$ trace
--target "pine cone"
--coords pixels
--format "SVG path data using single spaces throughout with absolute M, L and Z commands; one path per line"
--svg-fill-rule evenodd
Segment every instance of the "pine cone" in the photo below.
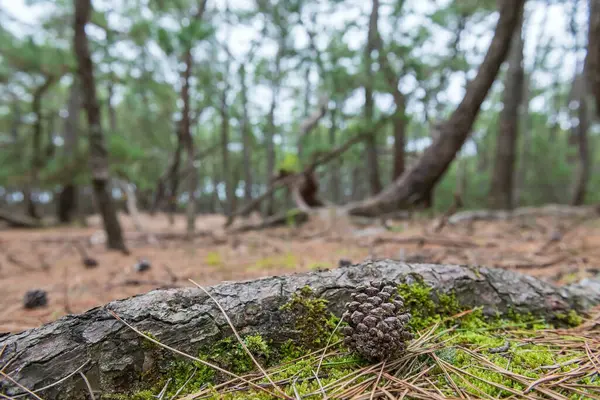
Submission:
M 406 349 L 406 342 L 414 337 L 407 329 L 407 324 L 411 316 L 404 308 L 403 300 L 397 292 L 396 285 L 387 281 L 375 281 L 365 285 L 358 286 L 352 296 L 352 301 L 346 304 L 346 310 L 342 318 L 349 324 L 342 329 L 345 336 L 345 344 L 350 348 L 369 360 L 378 361 L 397 355 Z

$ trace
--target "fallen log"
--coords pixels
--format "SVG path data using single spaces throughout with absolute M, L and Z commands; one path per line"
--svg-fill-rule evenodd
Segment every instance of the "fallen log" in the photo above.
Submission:
M 282 226 L 290 226 L 288 225 L 298 226 L 303 224 L 309 220 L 309 213 L 299 209 L 290 209 L 292 210 L 285 211 L 266 218 L 256 223 L 245 223 L 228 230 L 229 233 L 238 233 L 261 230 Z
M 95 308 L 81 315 L 72 315 L 29 331 L 0 337 L 0 365 L 5 373 L 25 387 L 36 390 L 57 382 L 80 367 L 93 389 L 103 394 L 130 389 L 144 372 L 150 373 L 157 362 L 156 349 L 109 314 L 109 310 L 144 332 L 148 332 L 163 343 L 190 354 L 195 354 L 232 333 L 226 320 L 212 300 L 197 287 L 155 291 Z M 384 260 L 331 270 L 219 284 L 208 289 L 225 310 L 240 334 L 258 333 L 277 343 L 299 336 L 286 313 L 280 309 L 296 291 L 308 285 L 318 295 L 328 300 L 329 310 L 339 316 L 351 292 L 360 282 L 383 278 L 409 284 L 420 280 L 441 293 L 453 293 L 460 304 L 466 307 L 482 306 L 485 314 L 529 313 L 550 319 L 571 310 L 584 311 L 600 303 L 600 280 L 585 280 L 579 283 L 560 288 L 532 277 L 501 269 L 448 265 L 412 264 Z M 61 383 L 38 393 L 45 399 L 85 399 L 87 394 L 86 384 L 80 375 L 74 375 Z M 0 392 L 13 398 L 23 391 L 8 380 L 0 381 Z
M 23 215 L 16 214 L 0 209 L 0 221 L 5 221 L 9 226 L 17 228 L 31 228 L 31 229 L 43 227 L 43 223 L 39 220 Z
M 501 210 L 475 210 L 456 213 L 448 218 L 448 224 L 455 224 L 483 220 L 483 221 L 504 220 L 508 220 L 513 218 L 536 217 L 552 216 L 555 217 L 576 217 L 597 216 L 600 214 L 600 210 L 598 206 L 591 206 L 579 207 L 552 204 L 539 207 L 522 207 L 511 211 Z

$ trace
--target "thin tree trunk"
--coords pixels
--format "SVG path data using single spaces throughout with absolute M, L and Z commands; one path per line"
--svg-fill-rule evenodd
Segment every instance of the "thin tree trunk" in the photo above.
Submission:
M 174 154 L 174 158 L 170 174 L 169 173 L 170 180 L 169 178 L 170 186 L 169 191 L 168 210 L 168 214 L 169 224 L 172 226 L 174 223 L 174 214 L 176 213 L 177 209 L 178 200 L 177 196 L 179 187 L 180 179 L 180 175 L 179 173 L 181 161 L 181 157 L 183 150 L 183 140 L 180 126 L 178 129 L 178 143 Z
M 22 125 L 22 115 L 20 103 L 19 99 L 15 96 L 13 100 L 13 108 L 11 126 L 10 130 L 13 142 L 16 144 L 19 138 L 20 129 Z
M 368 37 L 365 54 L 366 70 L 366 80 L 364 89 L 365 97 L 365 101 L 364 112 L 366 123 L 369 124 L 373 122 L 374 110 L 374 100 L 373 96 L 374 76 L 372 61 L 372 54 L 376 46 L 379 5 L 379 0 L 373 0 L 368 33 Z M 377 145 L 376 132 L 372 132 L 365 143 L 365 153 L 367 165 L 366 164 L 371 195 L 375 195 L 382 191 L 382 185 L 380 179 L 376 145 Z
M 109 183 L 110 181 L 109 172 L 108 157 L 101 125 L 100 109 L 98 103 L 93 68 L 87 36 L 85 29 L 92 13 L 91 0 L 74 0 L 75 11 L 74 26 L 74 45 L 78 66 L 78 72 L 82 87 L 84 107 L 86 110 L 89 127 L 90 162 L 93 188 L 97 206 L 100 211 L 107 237 L 107 248 L 116 249 L 127 252 L 124 241 L 121 228 L 112 199 Z
M 523 19 L 522 15 L 513 36 L 508 62 L 508 68 L 505 79 L 503 95 L 503 107 L 499 119 L 499 127 L 497 136 L 495 161 L 488 201 L 490 208 L 495 209 L 504 209 L 509 210 L 513 208 L 514 175 L 518 136 L 519 132 L 519 122 L 523 93 L 524 76 L 523 61 L 523 53 L 524 43 L 522 33 Z
M 400 77 L 396 76 L 391 64 L 385 51 L 383 40 L 378 31 L 376 23 L 374 35 L 375 35 L 376 47 L 378 51 L 380 68 L 383 72 L 386 81 L 394 100 L 395 108 L 393 122 L 394 144 L 394 164 L 392 172 L 392 181 L 398 178 L 404 173 L 405 167 L 405 149 L 406 113 L 406 98 L 399 88 L 399 81 Z M 401 1 L 400 7 L 404 5 L 404 0 Z
M 244 199 L 246 203 L 252 202 L 252 189 L 253 181 L 251 163 L 252 139 L 252 135 L 250 127 L 248 111 L 248 104 L 246 80 L 246 73 L 245 64 L 242 64 L 239 71 L 240 75 L 241 87 L 242 105 L 243 111 L 241 127 L 243 142 L 243 154 L 244 176 Z
M 410 206 L 422 201 L 431 191 L 445 172 L 468 137 L 481 106 L 498 73 L 501 65 L 507 57 L 512 37 L 522 13 L 525 0 L 506 0 L 498 3 L 501 7 L 500 15 L 495 33 L 487 53 L 481 65 L 477 75 L 468 86 L 463 100 L 447 121 L 440 126 L 440 134 L 412 168 L 408 170 L 399 178 L 378 195 L 356 204 L 350 205 L 348 211 L 354 215 L 379 215 L 396 210 L 400 206 Z
M 273 83 L 273 96 L 268 116 L 266 139 L 267 165 L 266 176 L 265 183 L 269 184 L 275 173 L 275 165 L 276 159 L 274 141 L 274 137 L 276 128 L 275 123 L 275 111 L 279 93 L 279 88 L 281 76 L 281 61 L 283 56 L 284 48 L 283 40 L 281 40 L 276 58 L 275 69 L 275 80 Z M 274 214 L 274 195 L 270 193 L 266 200 L 265 216 L 270 216 Z
M 577 126 L 572 127 L 572 134 L 576 139 L 578 151 L 578 162 L 574 182 L 575 182 L 570 200 L 570 204 L 574 206 L 584 205 L 587 186 L 590 176 L 591 164 L 588 134 L 590 123 L 590 119 L 588 113 L 588 106 L 585 83 L 585 76 L 579 75 L 575 78 L 574 87 L 574 99 L 578 105 L 576 112 L 578 122 Z
M 223 204 L 224 214 L 228 216 L 232 210 L 232 204 L 234 195 L 231 182 L 231 171 L 230 166 L 228 144 L 229 146 L 229 130 L 230 130 L 227 98 L 228 84 L 227 86 L 223 91 L 219 111 L 221 119 L 221 137 L 222 143 L 221 147 L 222 157 L 222 165 L 223 181 L 225 188 L 225 198 Z
M 110 131 L 114 134 L 117 130 L 117 120 L 116 111 L 113 104 L 114 90 L 114 83 L 111 81 L 109 81 L 108 86 L 108 91 L 107 106 L 109 117 L 109 123 Z
M 587 81 L 589 84 L 589 92 L 595 98 L 596 112 L 600 118 L 600 0 L 590 0 L 589 26 L 588 37 L 588 44 L 585 69 L 586 73 Z
M 304 109 L 303 111 L 304 115 L 304 119 L 308 118 L 311 112 L 310 107 L 311 86 L 310 83 L 310 73 L 311 71 L 310 66 L 306 68 L 304 77 L 306 89 L 304 95 Z M 297 142 L 297 153 L 298 159 L 299 167 L 301 170 L 303 166 L 304 148 L 304 144 L 305 134 L 300 134 L 302 135 L 298 135 Z
M 540 25 L 542 27 L 537 37 L 534 62 L 530 73 L 525 72 L 524 77 L 522 101 L 523 107 L 523 111 L 520 119 L 523 127 L 521 136 L 522 140 L 521 152 L 519 156 L 518 171 L 516 177 L 514 203 L 516 207 L 521 204 L 527 181 L 528 172 L 531 168 L 530 163 L 532 143 L 532 120 L 530 116 L 532 75 L 536 71 L 544 64 L 550 49 L 549 42 L 544 46 L 541 44 L 546 36 L 546 29 L 549 12 L 547 7 Z
M 188 194 L 186 214 L 186 226 L 187 234 L 192 236 L 195 231 L 195 222 L 196 216 L 195 205 L 196 201 L 195 194 L 197 187 L 197 172 L 194 163 L 194 145 L 193 138 L 191 134 L 190 107 L 190 78 L 193 65 L 193 61 L 191 49 L 188 49 L 184 57 L 185 69 L 183 73 L 181 97 L 183 102 L 182 118 L 180 127 L 181 131 L 181 135 L 186 153 L 186 167 L 189 171 L 187 192 L 188 190 Z
M 330 186 L 331 199 L 335 204 L 339 203 L 341 199 L 340 194 L 340 172 L 342 169 L 342 163 L 341 158 L 332 162 L 330 176 L 331 181 Z M 329 143 L 331 148 L 335 148 L 336 144 L 337 122 L 337 104 L 334 104 L 334 108 L 330 111 L 331 125 L 329 131 Z
M 79 120 L 81 104 L 80 97 L 80 88 L 78 79 L 74 78 L 70 91 L 67 108 L 68 114 L 64 124 L 64 156 L 70 163 L 74 161 L 77 150 L 77 145 L 79 134 Z M 74 176 L 71 176 L 69 180 L 64 185 L 59 195 L 58 208 L 58 218 L 61 223 L 71 223 L 77 208 L 78 189 L 74 182 Z
M 39 219 L 40 215 L 35 204 L 32 194 L 33 189 L 38 185 L 39 173 L 43 165 L 42 143 L 43 129 L 42 106 L 42 100 L 44 95 L 50 88 L 56 80 L 53 76 L 45 77 L 44 83 L 37 88 L 33 94 L 32 109 L 35 119 L 33 126 L 33 146 L 32 163 L 30 173 L 30 180 L 27 191 L 27 215 L 33 218 Z

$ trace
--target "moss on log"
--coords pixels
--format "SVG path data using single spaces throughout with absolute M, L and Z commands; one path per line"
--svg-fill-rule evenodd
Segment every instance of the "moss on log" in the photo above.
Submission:
M 145 340 L 116 320 L 107 311 L 111 310 L 140 330 L 149 333 L 163 343 L 193 355 L 232 334 L 227 322 L 214 303 L 198 288 L 154 291 L 127 299 L 113 302 L 80 315 L 73 315 L 28 331 L 0 337 L 0 366 L 8 363 L 4 372 L 26 387 L 35 391 L 61 379 L 81 366 L 92 387 L 100 394 L 125 390 L 150 371 L 159 360 L 156 349 L 144 344 Z M 600 280 L 588 280 L 560 288 L 532 277 L 501 269 L 447 265 L 411 264 L 382 260 L 333 270 L 266 278 L 249 281 L 225 283 L 211 287 L 209 291 L 220 303 L 242 335 L 257 333 L 277 343 L 299 336 L 282 307 L 301 287 L 309 286 L 319 296 L 328 300 L 329 311 L 339 316 L 351 292 L 359 283 L 376 279 L 386 279 L 408 284 L 422 282 L 441 294 L 452 294 L 463 307 L 482 306 L 485 315 L 530 314 L 552 320 L 573 310 L 582 312 L 600 303 Z M 87 391 L 84 380 L 77 373 L 56 386 L 40 392 L 44 399 L 85 399 Z M 5 379 L 0 385 L 0 392 L 13 397 L 23 391 Z

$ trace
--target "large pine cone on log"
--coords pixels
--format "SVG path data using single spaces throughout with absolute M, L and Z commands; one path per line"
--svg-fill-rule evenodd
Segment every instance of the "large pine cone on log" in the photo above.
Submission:
M 342 318 L 349 325 L 344 327 L 342 331 L 345 336 L 345 343 L 350 349 L 355 351 L 370 361 L 380 361 L 398 355 L 406 349 L 406 342 L 414 337 L 408 330 L 407 324 L 412 316 L 405 310 L 403 300 L 397 291 L 396 285 L 387 281 L 375 281 L 365 285 L 359 285 L 351 295 L 352 301 L 346 304 L 346 310 Z

